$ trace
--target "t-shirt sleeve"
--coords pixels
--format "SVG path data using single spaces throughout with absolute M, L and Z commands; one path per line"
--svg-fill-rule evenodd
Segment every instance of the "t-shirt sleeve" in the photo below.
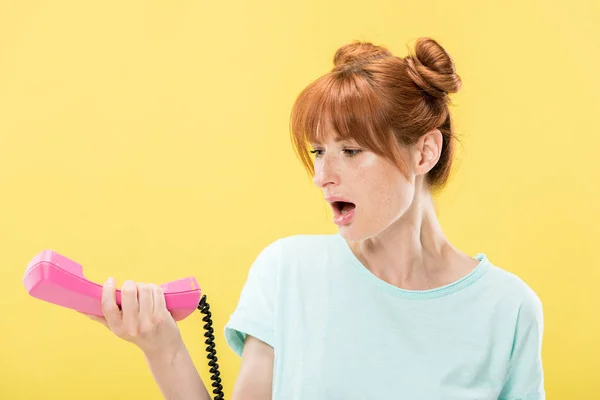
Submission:
M 539 298 L 531 291 L 531 294 L 521 305 L 518 315 L 511 359 L 506 382 L 498 400 L 545 400 L 544 378 L 542 360 L 542 342 L 544 326 L 542 305 Z
M 277 280 L 281 249 L 281 239 L 267 245 L 258 255 L 251 266 L 245 283 L 243 287 L 236 307 L 224 329 L 224 333 L 226 341 L 232 350 L 241 357 L 246 337 L 250 335 L 274 347 L 274 323 L 277 289 Z

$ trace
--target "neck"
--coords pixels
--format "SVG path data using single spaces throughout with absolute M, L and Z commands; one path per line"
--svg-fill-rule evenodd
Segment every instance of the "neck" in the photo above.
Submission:
M 411 206 L 402 217 L 377 235 L 363 241 L 350 243 L 350 247 L 358 259 L 375 275 L 393 285 L 408 290 L 425 290 L 449 284 L 470 272 L 477 264 L 476 260 L 460 253 L 447 240 L 438 221 L 433 200 L 428 191 L 422 191 L 415 198 Z

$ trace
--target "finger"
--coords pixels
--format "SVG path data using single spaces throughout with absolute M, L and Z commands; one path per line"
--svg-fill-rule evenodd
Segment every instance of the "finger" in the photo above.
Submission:
M 101 305 L 103 314 L 110 328 L 111 327 L 117 327 L 121 324 L 122 318 L 122 314 L 116 302 L 116 287 L 115 282 L 113 278 L 109 278 L 103 286 Z
M 151 323 L 151 319 L 153 311 L 153 299 L 152 290 L 150 286 L 143 283 L 138 283 L 137 287 L 138 293 L 139 309 L 139 313 L 140 323 L 143 327 L 143 325 Z
M 135 334 L 139 325 L 139 304 L 136 283 L 130 280 L 124 281 L 121 291 L 121 304 L 123 316 L 123 323 L 129 334 Z
M 156 285 L 153 285 L 152 288 L 153 293 L 154 307 L 153 312 L 155 316 L 162 315 L 166 310 L 166 303 L 163 290 L 162 288 Z

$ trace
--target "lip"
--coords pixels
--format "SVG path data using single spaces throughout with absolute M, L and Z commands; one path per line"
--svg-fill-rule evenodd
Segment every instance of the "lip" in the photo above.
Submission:
M 337 201 L 346 202 L 350 202 L 348 203 L 352 202 L 342 197 L 336 196 L 329 196 L 331 197 L 326 197 L 325 200 L 330 204 L 331 204 Z
M 356 207 L 350 211 L 344 214 L 341 213 L 337 208 L 333 206 L 333 203 L 338 201 L 350 203 L 356 204 L 342 197 L 336 196 L 329 196 L 331 197 L 326 197 L 326 201 L 329 203 L 332 208 L 334 214 L 333 221 L 337 226 L 349 225 L 352 221 L 355 215 Z

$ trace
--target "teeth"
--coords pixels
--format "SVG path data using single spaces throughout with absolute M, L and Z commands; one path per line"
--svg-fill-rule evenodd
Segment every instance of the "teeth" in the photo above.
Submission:
M 332 205 L 341 215 L 345 215 L 346 214 L 355 208 L 355 207 L 354 203 L 347 202 L 341 201 L 336 201 L 332 203 Z
M 351 203 L 345 202 L 340 202 L 339 204 L 339 208 L 342 214 L 343 215 L 350 211 L 353 207 L 352 207 Z

